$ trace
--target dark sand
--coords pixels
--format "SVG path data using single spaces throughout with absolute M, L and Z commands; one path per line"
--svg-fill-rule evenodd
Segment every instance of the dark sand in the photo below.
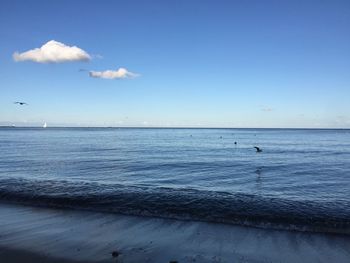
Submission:
M 167 263 L 171 261 L 186 262 L 311 262 L 350 262 L 350 236 L 271 230 L 220 224 L 126 216 L 92 212 L 41 208 L 4 204 L 0 204 L 0 263 L 35 262 L 58 262 L 62 263 L 75 262 L 131 262 L 140 263 L 144 262 Z M 121 253 L 117 258 L 112 257 L 113 250 Z

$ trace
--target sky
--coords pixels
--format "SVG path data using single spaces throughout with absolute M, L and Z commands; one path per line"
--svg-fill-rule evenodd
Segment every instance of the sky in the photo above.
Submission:
M 0 125 L 41 126 L 46 121 L 48 126 L 101 126 L 180 127 L 207 127 L 350 128 L 350 0 L 323 0 L 229 1 L 220 0 L 118 1 L 44 1 L 36 0 L 29 1 L 1 0 L 0 5 Z M 28 105 L 13 104 L 17 101 L 25 101 Z

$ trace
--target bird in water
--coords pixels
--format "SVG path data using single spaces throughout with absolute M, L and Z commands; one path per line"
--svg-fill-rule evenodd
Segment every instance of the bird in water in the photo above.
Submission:
M 237 145 L 237 142 L 235 140 L 234 144 Z
M 262 149 L 256 146 L 253 147 L 256 149 L 256 152 L 262 152 Z
M 14 104 L 25 105 L 29 105 L 25 102 L 20 102 L 16 101 L 15 103 L 14 101 Z

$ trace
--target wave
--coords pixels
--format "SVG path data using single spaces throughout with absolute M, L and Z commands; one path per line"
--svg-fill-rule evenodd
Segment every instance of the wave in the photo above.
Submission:
M 242 225 L 267 228 L 306 231 L 350 234 L 350 202 L 343 200 L 332 202 L 300 201 L 254 195 L 200 190 L 184 188 L 160 188 L 101 183 L 64 181 L 15 179 L 8 178 L 0 180 L 0 200 L 38 206 L 80 209 L 128 215 L 147 216 L 187 220 L 194 220 Z

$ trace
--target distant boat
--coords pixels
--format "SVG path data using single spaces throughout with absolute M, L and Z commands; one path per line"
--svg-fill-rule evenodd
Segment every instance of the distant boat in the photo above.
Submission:
M 43 128 L 47 128 L 47 123 L 45 122 L 43 126 Z

